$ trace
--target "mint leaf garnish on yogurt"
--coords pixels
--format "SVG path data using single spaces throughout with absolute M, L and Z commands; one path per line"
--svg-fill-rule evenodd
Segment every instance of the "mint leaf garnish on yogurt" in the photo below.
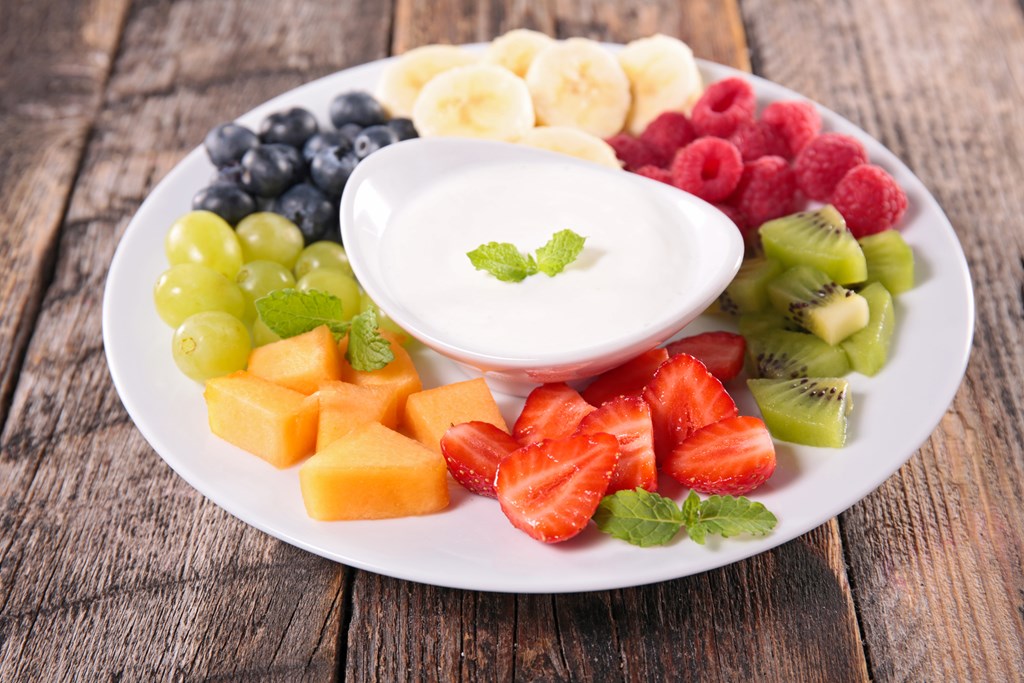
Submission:
M 547 243 L 536 250 L 536 256 L 522 253 L 515 245 L 505 242 L 492 242 L 486 243 L 467 253 L 471 263 L 476 269 L 485 271 L 500 280 L 508 282 L 519 282 L 531 275 L 542 272 L 552 277 L 561 272 L 578 257 L 583 248 L 586 238 L 569 229 L 556 232 Z

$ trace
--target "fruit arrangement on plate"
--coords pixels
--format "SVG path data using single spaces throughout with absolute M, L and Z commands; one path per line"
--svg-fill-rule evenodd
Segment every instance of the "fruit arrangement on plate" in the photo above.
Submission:
M 845 374 L 874 375 L 884 366 L 895 325 L 893 297 L 914 285 L 913 253 L 898 231 L 908 200 L 896 181 L 850 136 L 822 130 L 815 106 L 803 101 L 774 101 L 758 112 L 753 87 L 741 77 L 704 84 L 690 49 L 678 40 L 659 35 L 635 41 L 616 53 L 585 38 L 560 41 L 519 29 L 492 41 L 482 57 L 455 46 L 433 45 L 410 51 L 385 67 L 374 95 L 359 91 L 338 93 L 329 109 L 332 128 L 322 128 L 312 113 L 298 106 L 266 116 L 257 133 L 234 122 L 215 127 L 203 142 L 216 176 L 165 236 L 169 268 L 158 280 L 153 295 L 159 316 L 173 328 L 173 358 L 185 375 L 203 383 L 212 432 L 282 469 L 297 465 L 306 513 L 318 520 L 383 518 L 436 512 L 448 505 L 448 474 L 472 493 L 495 498 L 511 523 L 539 541 L 556 542 L 574 537 L 593 519 L 601 530 L 639 545 L 666 544 L 681 527 L 700 543 L 707 534 L 766 534 L 777 521 L 763 506 L 741 497 L 765 482 L 776 469 L 775 439 L 816 446 L 842 447 L 853 399 Z M 649 351 L 577 389 L 561 383 L 541 385 L 529 395 L 511 431 L 482 379 L 425 388 L 405 344 L 411 341 L 358 287 L 337 231 L 337 202 L 358 162 L 382 148 L 419 135 L 496 139 L 553 150 L 669 184 L 719 206 L 743 234 L 749 256 L 710 314 L 723 316 L 722 330 L 685 337 Z M 725 386 L 744 373 L 762 416 L 742 416 Z M 657 493 L 660 473 L 692 491 L 682 505 Z

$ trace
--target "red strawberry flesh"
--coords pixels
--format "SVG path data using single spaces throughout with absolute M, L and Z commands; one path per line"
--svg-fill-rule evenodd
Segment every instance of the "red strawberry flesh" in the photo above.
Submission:
M 528 395 L 522 411 L 513 428 L 513 437 L 522 445 L 529 445 L 545 439 L 557 439 L 566 437 L 574 433 L 582 418 L 594 410 L 594 406 L 585 401 L 576 390 L 563 383 L 549 383 L 536 388 Z
M 606 434 L 572 436 L 566 439 L 545 440 L 519 449 L 505 458 L 499 466 L 496 479 L 497 495 L 501 508 L 513 525 L 537 540 L 547 543 L 564 541 L 580 533 L 593 515 L 606 492 L 617 461 L 619 444 L 615 437 Z
M 671 356 L 686 353 L 700 360 L 715 377 L 723 382 L 733 379 L 739 374 L 743 366 L 746 344 L 742 335 L 721 331 L 714 331 L 683 338 L 665 346 Z
M 499 463 L 520 446 L 512 436 L 492 424 L 478 421 L 472 421 L 450 427 L 443 436 L 440 443 L 441 449 L 449 470 L 453 478 L 472 493 L 489 497 L 497 497 L 494 482 Z
M 754 417 L 731 417 L 706 426 L 695 432 L 675 448 L 663 464 L 664 471 L 682 484 L 701 493 L 724 495 L 743 495 L 758 487 L 772 475 L 776 466 L 775 450 L 770 434 L 761 420 Z
M 607 491 L 610 494 L 620 490 L 631 490 L 638 487 L 651 491 L 657 490 L 657 472 L 653 438 L 653 429 L 649 407 L 643 399 L 637 396 L 621 396 L 605 403 L 599 408 L 585 417 L 580 424 L 577 434 L 594 434 L 601 433 L 612 434 L 619 442 L 619 458 Z
M 655 451 L 659 465 L 665 460 L 676 446 L 701 427 L 738 414 L 735 404 L 719 380 L 714 377 L 700 361 L 688 354 L 680 354 L 671 358 L 659 368 L 654 377 L 644 390 L 644 398 L 650 407 L 654 429 Z
M 591 405 L 598 406 L 618 396 L 640 396 L 645 386 L 653 377 L 658 368 L 668 359 L 668 352 L 660 347 L 641 354 L 620 366 L 598 376 L 582 393 L 582 397 Z

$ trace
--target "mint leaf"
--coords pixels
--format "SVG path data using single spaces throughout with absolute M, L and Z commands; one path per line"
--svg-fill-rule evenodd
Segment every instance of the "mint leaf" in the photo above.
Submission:
M 556 233 L 547 244 L 536 251 L 538 269 L 549 276 L 553 276 L 561 272 L 566 266 L 575 261 L 582 250 L 586 239 L 571 230 L 565 229 Z
M 382 368 L 392 361 L 395 357 L 388 340 L 380 334 L 375 311 L 371 308 L 352 318 L 349 330 L 349 340 L 345 358 L 356 371 L 374 371 Z
M 282 338 L 289 338 L 312 330 L 322 325 L 327 325 L 336 338 L 340 339 L 348 329 L 348 323 L 344 321 L 341 300 L 331 294 L 317 290 L 301 291 L 291 288 L 287 288 L 273 292 L 256 300 L 255 306 L 262 321 L 275 333 Z
M 604 497 L 599 504 L 593 519 L 600 530 L 612 536 L 642 547 L 666 544 L 674 537 L 683 524 L 683 515 L 675 502 L 666 497 L 638 488 L 634 490 L 623 490 Z
M 532 256 L 527 256 L 521 253 L 514 245 L 507 243 L 490 242 L 482 245 L 474 250 L 466 253 L 475 269 L 486 271 L 501 281 L 512 282 L 518 282 L 537 272 L 537 265 Z
M 703 528 L 697 525 L 701 501 L 699 495 L 692 489 L 682 505 L 682 512 L 684 523 L 691 538 L 696 542 L 703 545 L 705 536 Z
M 777 525 L 777 518 L 760 503 L 742 497 L 712 495 L 699 504 L 695 521 L 687 524 L 688 535 L 696 542 L 702 545 L 707 534 L 715 534 L 726 538 L 743 533 L 759 536 L 765 535 Z M 691 492 L 691 498 L 696 495 Z

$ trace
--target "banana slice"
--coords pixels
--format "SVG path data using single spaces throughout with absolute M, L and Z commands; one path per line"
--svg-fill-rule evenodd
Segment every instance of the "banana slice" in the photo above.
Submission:
M 386 67 L 380 78 L 376 93 L 377 98 L 393 117 L 410 117 L 417 97 L 423 86 L 437 75 L 453 68 L 468 65 L 476 62 L 478 57 L 460 48 L 449 45 L 428 45 L 413 49 L 403 54 Z
M 682 41 L 665 35 L 658 34 L 628 43 L 618 54 L 618 60 L 631 82 L 632 105 L 625 127 L 630 134 L 639 135 L 649 122 L 665 111 L 690 111 L 703 91 L 702 79 L 691 49 Z
M 526 29 L 514 29 L 493 40 L 489 45 L 482 59 L 486 63 L 490 63 L 505 67 L 523 79 L 529 67 L 538 52 L 556 42 L 544 33 Z
M 435 77 L 424 86 L 413 108 L 412 117 L 416 130 L 423 136 L 455 136 L 504 140 L 513 140 L 521 136 L 534 125 L 534 112 L 529 92 L 523 80 L 501 66 L 479 64 L 454 68 Z
M 526 79 L 539 123 L 545 125 L 575 127 L 602 138 L 617 134 L 624 125 L 631 103 L 629 80 L 615 57 L 597 43 L 588 39 L 573 38 L 548 46 L 537 54 L 527 72 Z
M 522 144 L 561 153 L 617 169 L 622 167 L 612 147 L 602 139 L 577 129 L 564 126 L 541 126 L 529 130 L 517 141 Z

